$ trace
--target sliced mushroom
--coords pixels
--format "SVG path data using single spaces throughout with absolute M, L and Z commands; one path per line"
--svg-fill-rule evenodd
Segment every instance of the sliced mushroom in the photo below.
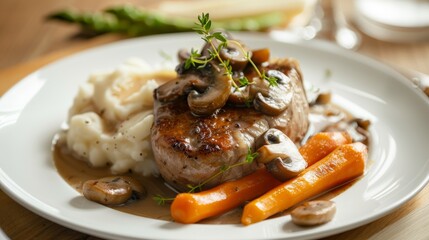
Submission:
M 188 105 L 192 113 L 198 116 L 201 116 L 213 114 L 217 109 L 219 109 L 225 105 L 227 101 L 230 94 L 231 88 L 231 84 L 230 80 L 222 69 L 220 69 L 213 65 L 214 76 L 212 77 L 208 87 L 206 88 L 204 92 L 200 93 L 196 90 L 192 90 L 188 95 L 187 102 L 188 100 Z
M 292 88 L 292 84 L 289 78 L 283 73 L 279 71 L 275 70 L 269 70 L 267 73 L 267 77 L 273 77 L 277 79 L 277 85 L 268 87 L 266 91 L 257 93 L 253 102 L 256 110 L 260 111 L 265 114 L 274 116 L 279 114 L 286 110 L 292 100 L 293 94 Z
M 269 129 L 266 133 L 257 140 L 257 144 L 269 143 L 266 145 L 264 145 L 258 148 L 257 153 L 256 161 L 260 163 L 264 163 L 268 171 L 273 174 L 274 177 L 281 181 L 284 181 L 297 175 L 303 171 L 307 166 L 307 162 L 303 158 L 295 144 L 284 133 L 279 130 L 275 129 Z
M 336 212 L 336 208 L 335 203 L 331 201 L 319 200 L 313 200 L 315 201 L 310 201 L 303 204 L 294 209 L 291 213 L 291 217 L 293 222 L 298 225 L 306 226 L 310 226 L 323 224 L 328 222 L 332 220 Z
M 191 56 L 190 52 L 186 49 L 181 49 L 178 51 L 178 55 L 177 56 L 180 63 L 184 62 L 185 61 Z
M 278 157 L 273 160 L 267 163 L 266 166 L 267 170 L 277 179 L 281 181 L 285 181 L 291 178 L 296 176 L 304 170 L 307 166 L 307 162 L 300 159 L 290 157 L 282 158 Z
M 323 131 L 345 131 L 350 134 L 353 140 L 353 142 L 361 142 L 368 146 L 369 142 L 369 134 L 368 129 L 370 125 L 370 121 L 362 119 L 356 118 L 348 121 L 346 120 L 342 120 L 338 122 L 323 129 Z
M 355 121 L 359 127 L 366 131 L 368 131 L 368 129 L 371 124 L 370 120 L 366 119 L 357 118 L 353 119 L 354 123 Z
M 187 95 L 191 90 L 196 89 L 206 89 L 209 84 L 201 77 L 194 74 L 188 74 L 184 76 L 180 76 L 173 80 L 167 82 L 155 89 L 154 94 L 154 98 L 161 102 L 166 102 L 173 101 L 177 99 L 181 96 Z
M 261 49 L 257 49 L 252 51 L 252 54 L 251 59 L 256 65 L 260 65 L 263 63 L 268 61 L 270 57 L 270 51 L 268 48 L 265 48 Z
M 243 70 L 246 66 L 248 62 L 247 55 L 252 56 L 252 52 L 246 47 L 242 44 L 235 40 L 233 40 L 232 36 L 227 32 L 221 30 L 216 32 L 221 32 L 225 39 L 229 40 L 225 47 L 219 48 L 219 45 L 222 43 L 216 38 L 211 39 L 211 42 L 204 45 L 201 51 L 201 56 L 209 57 L 214 50 L 212 49 L 214 48 L 219 51 L 219 55 L 222 60 L 229 61 L 233 71 L 239 71 Z
M 146 196 L 147 192 L 145 188 L 142 184 L 141 182 L 134 178 L 129 176 L 122 176 L 123 179 L 130 184 L 132 191 L 133 192 L 131 200 L 135 200 L 140 199 Z
M 258 149 L 264 145 L 277 144 L 288 141 L 287 140 L 287 138 L 285 134 L 279 130 L 274 128 L 271 128 L 268 130 L 256 140 L 255 145 L 256 149 Z
M 146 193 L 144 187 L 137 181 L 130 177 L 122 176 L 114 176 L 112 177 L 108 177 L 95 180 L 90 180 L 86 181 L 83 185 L 82 192 L 85 198 L 89 200 L 97 202 L 106 205 L 119 205 L 124 203 L 131 199 L 143 197 Z
M 242 87 L 238 90 L 233 90 L 230 94 L 228 98 L 228 103 L 229 103 L 235 106 L 246 106 L 246 103 L 248 103 L 249 96 L 249 92 L 247 87 Z
M 247 78 L 251 83 L 252 84 L 245 86 L 239 87 L 239 89 L 233 88 L 231 88 L 231 92 L 229 97 L 228 102 L 229 103 L 235 106 L 247 106 L 247 107 L 252 103 L 254 96 L 251 94 L 255 94 L 251 91 L 250 85 L 252 85 L 256 84 L 257 83 L 253 82 L 253 78 L 252 74 L 246 74 L 242 71 L 234 71 L 233 74 L 233 80 L 234 78 L 236 85 L 240 85 L 239 79 L 242 78 Z
M 246 66 L 248 62 L 247 53 L 251 58 L 251 52 L 245 47 L 238 42 L 234 41 L 229 41 L 231 42 L 228 42 L 227 46 L 221 49 L 219 54 L 222 59 L 229 62 L 231 66 L 234 71 L 239 71 L 243 70 Z
M 331 102 L 331 99 L 332 97 L 330 92 L 322 92 L 320 93 L 319 93 L 315 101 L 315 105 L 316 104 L 322 105 L 327 104 Z

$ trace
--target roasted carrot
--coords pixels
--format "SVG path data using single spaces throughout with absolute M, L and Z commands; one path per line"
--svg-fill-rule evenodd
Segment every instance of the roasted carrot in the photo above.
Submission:
M 244 202 L 255 198 L 270 190 L 281 183 L 276 180 L 264 169 L 260 169 L 254 173 L 238 180 L 225 183 L 211 189 L 197 193 L 181 193 L 177 195 L 171 206 L 171 215 L 175 221 L 183 223 L 194 223 L 206 218 L 218 215 L 226 212 L 238 206 Z M 312 164 L 318 161 L 327 155 L 337 147 L 344 143 L 351 142 L 351 138 L 347 133 L 335 132 L 329 132 L 325 133 L 318 133 L 311 138 L 299 149 L 305 160 Z M 324 147 L 328 148 L 325 151 Z
M 244 208 L 241 221 L 245 225 L 247 225 L 261 221 L 302 201 L 309 198 L 317 195 L 342 184 L 363 174 L 367 157 L 367 147 L 363 144 L 359 142 L 340 146 L 323 159 L 317 162 L 305 170 L 298 176 L 287 181 L 269 191 L 260 197 L 247 204 Z
M 211 189 L 197 193 L 181 193 L 176 196 L 170 208 L 171 214 L 174 220 L 181 223 L 194 223 L 206 218 L 218 215 L 226 212 L 238 206 L 246 201 L 256 198 L 281 183 L 264 169 L 259 169 L 253 173 L 238 180 L 224 183 L 217 186 Z
M 304 145 L 299 148 L 299 151 L 308 164 L 308 166 L 312 165 L 316 162 L 328 155 L 331 152 L 341 145 L 351 143 L 352 139 L 350 135 L 346 132 L 320 132 L 311 137 Z

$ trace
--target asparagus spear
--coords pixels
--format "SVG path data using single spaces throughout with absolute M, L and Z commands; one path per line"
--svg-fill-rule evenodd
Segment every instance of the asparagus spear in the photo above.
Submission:
M 160 13 L 127 5 L 107 9 L 102 12 L 92 13 L 82 13 L 70 10 L 65 10 L 54 13 L 47 18 L 80 25 L 84 31 L 95 34 L 100 34 L 112 32 L 126 34 L 130 36 L 139 36 L 164 33 L 192 31 L 195 26 L 193 20 L 185 18 L 174 17 L 166 16 Z M 213 22 L 214 28 L 223 28 L 227 30 L 240 31 L 252 30 L 253 31 L 260 31 L 276 25 L 280 24 L 282 20 L 282 13 L 278 12 L 251 17 L 232 19 Z

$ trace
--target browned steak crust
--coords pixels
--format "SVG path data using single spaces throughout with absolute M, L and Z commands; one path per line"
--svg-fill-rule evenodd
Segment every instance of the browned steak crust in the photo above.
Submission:
M 302 84 L 301 75 L 297 62 L 289 59 L 285 59 L 272 62 L 265 68 L 282 71 L 291 79 L 293 95 L 291 103 L 287 109 L 277 116 L 267 116 L 253 108 L 226 106 L 210 116 L 198 117 L 191 113 L 185 99 L 168 102 L 155 101 L 154 113 L 155 119 L 152 129 L 152 147 L 157 165 L 163 178 L 171 185 L 181 190 L 186 191 L 189 185 L 195 186 L 205 181 L 225 167 L 244 161 L 249 149 L 254 150 L 255 139 L 261 135 L 270 128 L 275 128 L 279 129 L 289 136 L 293 141 L 299 141 L 306 133 L 308 126 L 308 105 Z M 230 169 L 203 186 L 210 187 L 229 180 L 237 179 L 254 171 L 258 167 L 255 162 Z

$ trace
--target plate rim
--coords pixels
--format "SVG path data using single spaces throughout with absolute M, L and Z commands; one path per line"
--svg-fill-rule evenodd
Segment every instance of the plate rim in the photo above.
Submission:
M 393 74 L 396 80 L 400 82 L 407 87 L 411 89 L 423 99 L 429 108 L 429 100 L 424 94 L 413 87 L 409 81 L 402 75 L 391 67 L 372 58 L 366 56 L 359 53 L 348 51 L 337 46 L 332 43 L 321 40 L 301 41 L 286 39 L 281 40 L 272 35 L 253 33 L 232 33 L 241 38 L 249 38 L 256 37 L 271 41 L 282 42 L 288 44 L 295 44 L 307 47 L 326 50 L 330 52 L 333 48 L 336 51 L 341 51 L 341 54 L 336 55 L 346 56 L 360 62 L 369 61 L 378 69 L 385 73 Z M 27 192 L 18 185 L 14 186 L 14 182 L 0 167 L 0 187 L 5 193 L 21 205 L 33 212 L 51 221 L 56 222 L 60 220 L 60 224 L 64 226 L 80 232 L 84 232 L 92 235 L 109 238 L 114 237 L 118 237 L 122 238 L 124 236 L 116 236 L 95 230 L 92 228 L 82 228 L 82 226 L 63 218 L 63 216 L 56 216 L 53 214 L 36 207 L 17 193 L 20 192 L 27 194 Z M 22 79 L 10 89 L 0 98 L 0 102 L 5 101 L 18 88 L 20 84 L 25 84 L 29 76 L 39 71 L 43 71 L 52 67 L 61 62 L 74 57 L 77 57 L 82 54 L 89 54 L 93 51 L 97 51 L 106 47 L 113 47 L 117 45 L 126 44 L 136 41 L 149 41 L 152 39 L 176 37 L 189 37 L 192 33 L 180 33 L 178 34 L 166 34 L 143 37 L 122 40 L 102 45 L 75 53 L 54 61 L 34 71 Z M 345 231 L 366 224 L 390 213 L 408 201 L 420 192 L 429 182 L 429 174 L 425 180 L 412 190 L 413 191 L 402 199 L 382 213 L 360 221 L 352 225 L 344 226 L 341 229 L 337 228 L 336 231 L 329 230 L 329 232 L 307 235 L 304 237 L 321 237 L 330 235 Z

